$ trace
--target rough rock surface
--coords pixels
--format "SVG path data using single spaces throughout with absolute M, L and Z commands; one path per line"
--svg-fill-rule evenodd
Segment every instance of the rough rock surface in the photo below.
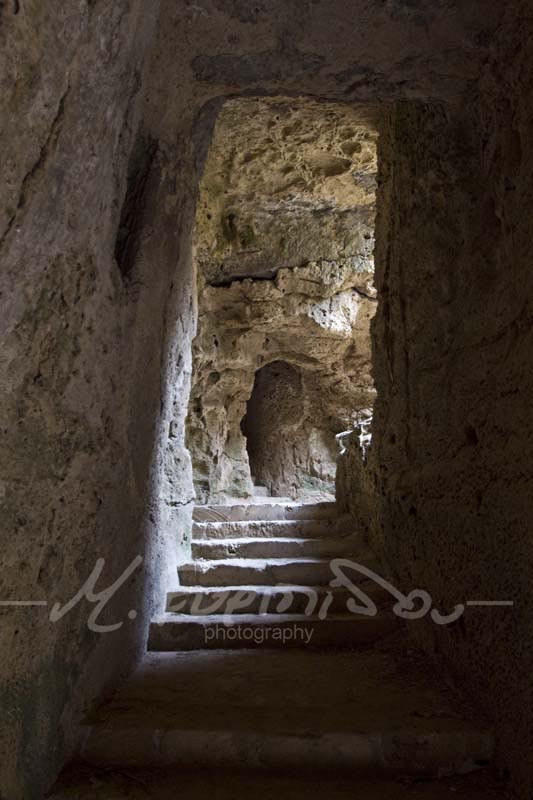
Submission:
M 252 395 L 257 370 L 275 361 L 290 364 L 300 375 L 301 416 L 286 445 L 300 450 L 287 461 L 278 448 L 271 449 L 271 456 L 254 477 L 260 478 L 278 494 L 295 493 L 311 477 L 332 482 L 337 451 L 334 437 L 351 423 L 357 411 L 372 404 L 373 397 L 369 328 L 376 301 L 368 295 L 371 272 L 358 273 L 349 264 L 315 263 L 305 267 L 279 271 L 275 280 L 254 281 L 247 279 L 223 288 L 206 287 L 200 294 L 198 334 L 193 347 L 194 374 L 189 417 L 187 442 L 192 454 L 197 492 L 200 497 L 215 499 L 225 495 L 245 495 L 251 491 L 249 462 L 241 422 L 247 413 L 245 433 L 279 436 L 282 429 L 278 406 L 253 403 L 247 410 L 247 402 Z M 288 388 L 286 384 L 273 391 L 283 394 Z M 364 295 L 356 287 L 362 285 Z
M 473 107 L 458 109 L 451 116 L 443 107 L 398 105 L 381 124 L 376 236 L 376 280 L 379 302 L 373 325 L 374 374 L 378 396 L 374 408 L 373 443 L 366 464 L 355 440 L 350 441 L 337 469 L 337 493 L 344 510 L 356 511 L 373 546 L 384 555 L 404 591 L 420 588 L 429 591 L 437 607 L 451 610 L 459 603 L 480 600 L 514 602 L 514 608 L 469 609 L 456 625 L 418 628 L 419 639 L 428 651 L 439 654 L 456 677 L 498 721 L 501 760 L 510 768 L 519 797 L 531 797 L 532 773 L 525 751 L 532 748 L 533 696 L 531 678 L 533 655 L 529 633 L 533 618 L 533 607 L 527 587 L 533 580 L 529 506 L 533 485 L 531 462 L 533 432 L 525 398 L 530 397 L 532 374 L 524 353 L 531 349 L 531 244 L 523 209 L 529 204 L 533 157 L 525 132 L 533 122 L 527 94 L 533 84 L 533 60 L 525 30 L 519 30 L 511 12 L 480 81 L 482 99 Z
M 513 616 L 493 611 L 427 637 L 501 727 L 499 758 L 523 798 L 531 797 L 531 560 L 531 266 L 531 17 L 529 3 L 437 0 L 287 0 L 273 3 L 211 0 L 162 4 L 147 82 L 143 64 L 159 9 L 158 0 L 71 0 L 61 4 L 8 0 L 0 4 L 0 143 L 2 148 L 0 226 L 2 438 L 1 467 L 3 597 L 67 599 L 75 594 L 99 557 L 106 557 L 111 582 L 137 551 L 147 555 L 147 570 L 116 596 L 109 616 L 122 620 L 127 609 L 145 607 L 136 624 L 105 638 L 86 632 L 87 605 L 54 626 L 32 609 L 2 611 L 1 653 L 2 712 L 0 793 L 10 800 L 39 800 L 75 743 L 76 725 L 87 706 L 127 669 L 144 648 L 144 624 L 155 598 L 164 598 L 166 570 L 174 567 L 177 546 L 185 553 L 193 493 L 191 467 L 183 439 L 190 378 L 195 296 L 191 247 L 197 186 L 218 111 L 229 96 L 303 96 L 335 103 L 379 105 L 383 111 L 401 101 L 382 142 L 383 181 L 394 188 L 378 226 L 378 266 L 382 316 L 376 327 L 378 393 L 383 397 L 376 419 L 376 448 L 391 469 L 381 475 L 382 542 L 409 589 L 415 576 L 437 598 L 454 603 L 468 596 L 517 596 Z M 136 139 L 148 153 L 131 164 Z
M 533 748 L 532 623 L 533 545 L 531 535 L 531 498 L 533 494 L 532 352 L 533 290 L 530 217 L 533 156 L 531 139 L 533 70 L 530 26 L 515 22 L 510 9 L 480 83 L 483 98 L 477 106 L 451 116 L 439 108 L 398 106 L 382 129 L 382 165 L 378 203 L 376 274 L 380 299 L 374 332 L 377 401 L 374 420 L 373 468 L 377 481 L 379 523 L 374 538 L 406 589 L 427 588 L 438 606 L 449 609 L 465 601 L 514 601 L 514 607 L 469 609 L 457 626 L 427 625 L 424 646 L 443 655 L 455 674 L 497 719 L 501 752 L 512 771 L 515 787 L 525 799 L 532 791 L 531 758 L 525 754 Z
M 377 516 L 379 505 L 376 488 L 377 480 L 376 472 L 373 466 L 373 454 L 368 436 L 370 425 L 360 426 L 362 415 L 351 430 L 340 440 L 341 452 L 338 458 L 335 479 L 335 493 L 337 505 L 340 512 L 356 520 L 362 537 L 368 541 L 375 540 L 378 525 Z
M 351 257 L 372 268 L 376 175 L 376 131 L 366 119 L 371 113 L 345 106 L 278 97 L 231 101 L 226 103 L 218 118 L 199 195 L 196 222 L 195 244 L 200 280 L 212 285 L 221 285 L 243 277 L 273 277 L 280 267 L 304 266 L 310 261 L 339 260 Z
M 297 496 L 301 481 L 307 483 L 310 488 L 332 488 L 335 475 L 333 469 L 337 452 L 332 434 L 315 427 L 320 424 L 316 411 L 317 407 L 314 380 L 317 376 L 311 375 L 283 361 L 273 361 L 256 372 L 253 389 L 241 427 L 246 439 L 251 473 L 255 483 L 266 486 L 274 496 Z
M 276 495 L 296 496 L 303 490 L 330 490 L 333 486 L 338 451 L 334 436 L 352 423 L 356 411 L 372 403 L 369 324 L 376 304 L 373 286 L 373 226 L 375 207 L 376 133 L 365 120 L 365 113 L 332 105 L 278 98 L 229 102 L 219 116 L 201 187 L 196 218 L 196 252 L 199 284 L 198 333 L 193 345 L 193 378 L 187 440 L 193 461 L 197 497 L 204 501 L 251 494 L 253 477 Z
M 81 766 L 70 768 L 50 795 L 48 800 L 144 800 L 149 796 L 154 800 L 176 800 L 176 785 L 191 800 L 204 800 L 214 797 L 218 800 L 233 800 L 244 795 L 252 796 L 258 800 L 270 800 L 274 795 L 287 800 L 305 800 L 316 795 L 317 784 L 330 800 L 353 800 L 354 795 L 360 800 L 449 800 L 503 800 L 507 797 L 504 786 L 491 775 L 484 772 L 462 777 L 448 778 L 438 782 L 394 780 L 359 779 L 355 781 L 352 775 L 342 774 L 336 776 L 318 771 L 291 773 L 285 771 L 278 773 L 271 769 L 262 773 L 207 770 L 186 771 L 155 770 L 105 770 Z
M 126 190 L 128 165 L 140 127 L 146 60 L 155 30 L 157 4 L 119 1 L 111 3 L 66 2 L 60 7 L 40 2 L 0 3 L 0 292 L 1 384 L 0 509 L 1 550 L 0 601 L 47 601 L 49 607 L 3 607 L 0 611 L 0 795 L 7 800 L 38 800 L 75 746 L 80 713 L 132 666 L 143 644 L 146 619 L 141 610 L 151 604 L 149 584 L 140 568 L 117 597 L 106 622 L 126 621 L 111 638 L 89 631 L 87 623 L 92 606 L 83 602 L 54 624 L 48 617 L 54 603 L 70 601 L 89 577 L 99 557 L 106 560 L 98 591 L 113 583 L 138 553 L 145 554 L 147 482 L 144 455 L 154 448 L 147 443 L 136 451 L 127 427 L 131 385 L 135 374 L 136 348 L 131 336 L 131 296 L 113 256 L 120 211 Z M 136 624 L 127 618 L 128 610 L 140 611 Z

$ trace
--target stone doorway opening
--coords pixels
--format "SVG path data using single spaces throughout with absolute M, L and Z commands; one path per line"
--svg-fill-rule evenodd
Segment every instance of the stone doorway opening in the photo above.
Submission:
M 193 347 L 193 374 L 187 426 L 187 443 L 192 461 L 197 503 L 226 502 L 255 495 L 257 483 L 272 496 L 300 499 L 308 495 L 331 497 L 334 491 L 337 447 L 335 435 L 353 428 L 362 411 L 372 408 L 375 393 L 371 373 L 370 323 L 378 303 L 373 283 L 377 158 L 377 132 L 370 113 L 364 109 L 302 98 L 272 97 L 228 100 L 219 112 L 200 185 L 195 224 L 194 247 L 198 294 L 198 325 Z
M 308 402 L 303 370 L 284 361 L 274 361 L 256 371 L 252 393 L 248 401 L 246 414 L 241 424 L 241 429 L 246 439 L 251 474 L 254 485 L 264 485 L 272 496 L 294 496 L 301 490 L 318 487 L 331 492 L 333 488 L 335 452 L 335 442 L 330 442 L 330 447 L 317 448 L 313 440 L 316 430 L 313 426 L 313 417 L 307 415 Z
M 321 418 L 317 395 L 320 391 L 322 375 L 319 371 L 305 370 L 283 361 L 274 361 L 256 371 L 252 393 L 248 401 L 246 414 L 241 424 L 241 429 L 246 440 L 250 469 L 254 486 L 265 486 L 271 496 L 295 498 L 312 494 L 328 496 L 334 496 L 336 463 L 338 450 L 334 435 L 327 421 Z

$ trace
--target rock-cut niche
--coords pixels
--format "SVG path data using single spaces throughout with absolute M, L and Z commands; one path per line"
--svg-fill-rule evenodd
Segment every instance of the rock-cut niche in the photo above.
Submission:
M 253 483 L 264 485 L 275 495 L 289 494 L 292 488 L 298 487 L 301 472 L 310 472 L 305 460 L 308 450 L 308 438 L 306 434 L 304 391 L 301 371 L 285 362 L 278 361 L 269 364 L 257 371 L 251 396 L 247 404 L 247 412 L 241 424 L 241 429 L 247 441 L 247 450 Z

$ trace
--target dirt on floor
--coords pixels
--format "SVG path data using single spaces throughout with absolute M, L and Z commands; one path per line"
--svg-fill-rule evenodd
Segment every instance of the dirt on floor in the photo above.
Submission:
M 175 800 L 179 797 L 189 800 L 241 800 L 252 797 L 256 800 L 270 800 L 274 797 L 283 800 L 309 800 L 320 797 L 329 800 L 452 800 L 457 797 L 466 800 L 503 800 L 509 797 L 504 786 L 490 773 L 484 771 L 457 778 L 427 782 L 402 780 L 360 779 L 352 775 L 331 775 L 327 773 L 313 773 L 309 774 L 246 772 L 240 773 L 216 771 L 205 772 L 169 771 L 99 770 L 81 766 L 72 766 L 62 777 L 47 800 Z

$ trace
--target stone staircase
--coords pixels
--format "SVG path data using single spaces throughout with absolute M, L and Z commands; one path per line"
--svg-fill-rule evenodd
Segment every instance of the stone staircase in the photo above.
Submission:
M 335 503 L 299 504 L 287 502 L 197 507 L 194 512 L 192 560 L 178 567 L 180 588 L 168 595 L 166 614 L 152 623 L 148 648 L 153 651 L 174 651 L 224 648 L 295 646 L 349 648 L 369 643 L 392 631 L 399 622 L 390 612 L 381 610 L 373 617 L 348 613 L 347 602 L 352 595 L 348 589 L 329 587 L 334 576 L 329 562 L 335 558 L 346 558 L 375 570 L 379 569 L 376 558 L 354 530 L 354 521 L 349 518 L 338 519 Z M 355 580 L 377 604 L 385 600 L 379 587 L 354 575 Z
M 209 770 L 258 770 L 257 774 L 292 771 L 302 777 L 341 771 L 348 775 L 422 779 L 469 773 L 492 760 L 494 741 L 489 729 L 435 671 L 425 656 L 410 648 L 398 618 L 392 615 L 390 598 L 372 582 L 354 580 L 374 601 L 379 611 L 374 617 L 347 613 L 348 590 L 331 586 L 331 556 L 347 557 L 380 570 L 372 553 L 360 538 L 352 520 L 338 519 L 334 503 L 298 504 L 267 499 L 262 502 L 195 508 L 192 559 L 179 567 L 179 586 L 167 596 L 167 612 L 151 625 L 147 658 L 114 698 L 89 718 L 83 730 L 80 759 L 93 768 Z

